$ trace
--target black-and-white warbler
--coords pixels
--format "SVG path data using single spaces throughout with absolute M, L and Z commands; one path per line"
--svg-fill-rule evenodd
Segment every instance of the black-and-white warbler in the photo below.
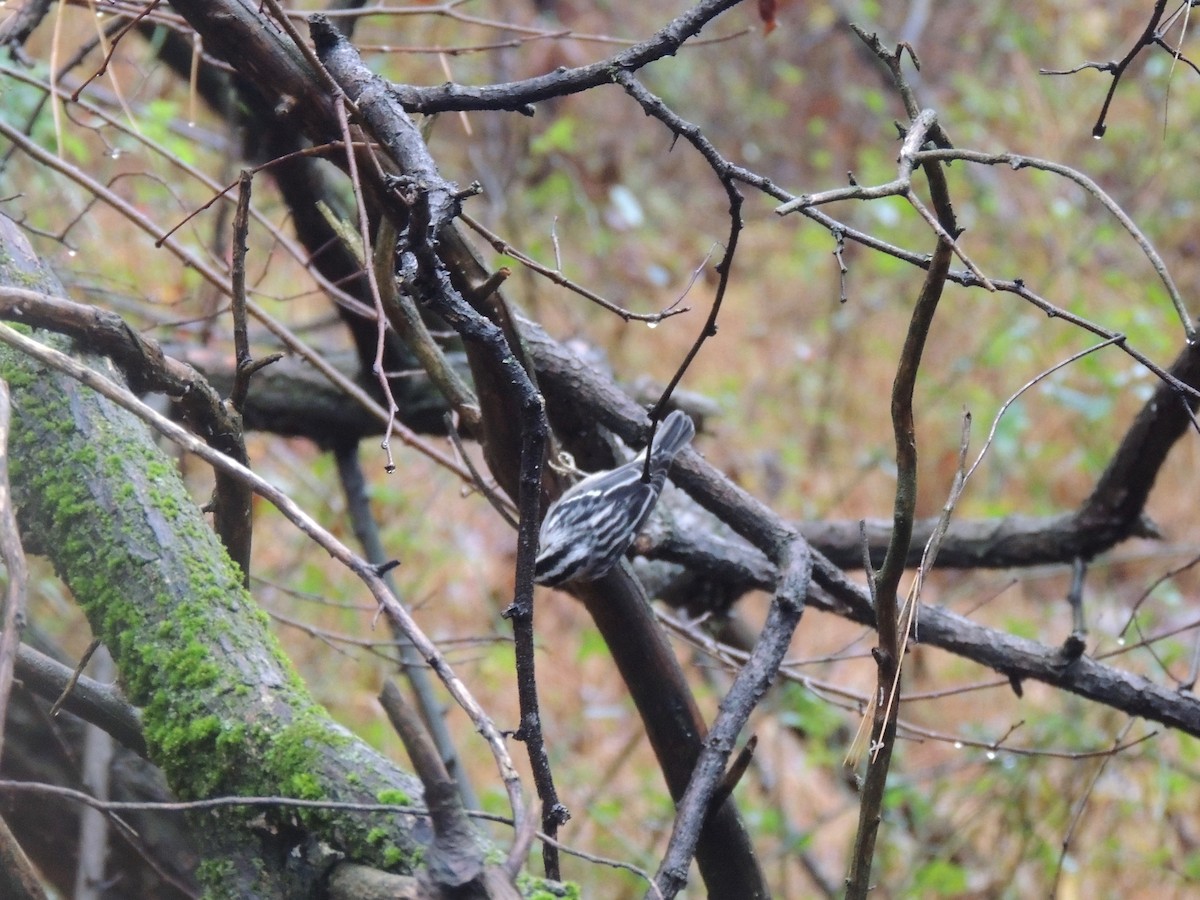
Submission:
M 645 451 L 624 465 L 590 475 L 568 489 L 549 507 L 539 532 L 539 550 L 535 566 L 535 582 L 553 586 L 574 580 L 587 581 L 599 579 L 614 567 L 631 545 L 658 500 L 674 458 L 691 440 L 695 432 L 694 424 L 686 413 L 674 410 L 661 424 L 657 431 L 650 457 L 649 480 L 645 480 Z

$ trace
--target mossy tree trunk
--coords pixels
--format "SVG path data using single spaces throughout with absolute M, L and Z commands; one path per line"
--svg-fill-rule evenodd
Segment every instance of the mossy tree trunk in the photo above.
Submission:
M 243 587 L 241 576 L 180 480 L 174 462 L 158 448 L 140 420 L 68 378 L 6 348 L 0 351 L 0 373 L 12 390 L 14 418 L 9 448 L 13 492 L 27 548 L 47 555 L 115 659 L 129 699 L 141 708 L 150 758 L 163 769 L 173 790 L 183 799 L 223 796 L 280 796 L 374 804 L 420 802 L 420 783 L 338 725 L 314 702 L 268 630 L 266 617 Z M 239 897 L 295 896 L 299 884 L 319 874 L 306 866 L 307 851 L 323 843 L 361 863 L 398 872 L 411 871 L 420 857 L 424 820 L 397 813 L 324 811 L 227 807 L 191 817 L 206 863 L 208 889 Z M 63 294 L 60 284 L 38 262 L 13 223 L 0 218 L 0 284 Z M 91 365 L 111 367 L 106 360 L 90 359 Z

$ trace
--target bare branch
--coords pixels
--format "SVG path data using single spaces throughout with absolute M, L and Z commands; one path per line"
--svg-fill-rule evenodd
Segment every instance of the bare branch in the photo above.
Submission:
M 474 87 L 452 84 L 434 88 L 423 88 L 393 84 L 392 89 L 406 110 L 418 113 L 467 110 L 512 110 L 532 116 L 534 103 L 572 94 L 611 83 L 623 72 L 634 72 L 654 61 L 672 55 L 687 41 L 723 12 L 737 5 L 742 0 L 704 0 L 669 23 L 651 38 L 605 60 L 576 68 L 557 71 L 518 82 Z

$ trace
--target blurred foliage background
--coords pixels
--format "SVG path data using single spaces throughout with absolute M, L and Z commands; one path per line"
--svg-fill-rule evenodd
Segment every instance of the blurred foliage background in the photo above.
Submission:
M 1162 52 L 1143 54 L 1119 85 L 1103 141 L 1090 136 L 1110 79 L 1094 69 L 1055 77 L 1038 72 L 1122 57 L 1146 25 L 1146 3 L 810 2 L 781 3 L 772 32 L 745 3 L 644 76 L 647 85 L 734 160 L 797 194 L 893 178 L 902 105 L 847 23 L 911 44 L 922 65 L 908 74 L 957 147 L 1040 156 L 1080 169 L 1109 192 L 1155 243 L 1187 298 L 1194 301 L 1200 251 L 1190 137 L 1200 105 L 1196 70 Z M 1199 890 L 1198 742 L 1031 682 L 1019 698 L 1001 675 L 920 645 L 911 657 L 875 878 L 880 896 L 1185 897 Z M 680 300 L 693 311 L 650 328 L 609 315 L 518 265 L 508 295 L 558 336 L 590 343 L 623 381 L 665 384 L 699 329 L 714 286 L 710 257 L 727 232 L 725 195 L 705 164 L 613 87 L 542 104 L 532 119 L 504 113 L 441 114 L 429 144 L 447 177 L 486 189 L 466 210 L 514 246 L 633 311 L 652 312 Z M 921 271 L 849 244 L 843 303 L 832 236 L 800 216 L 778 218 L 774 201 L 746 189 L 746 226 L 720 328 L 682 384 L 718 404 L 697 445 L 709 459 L 783 514 L 797 519 L 890 517 L 895 476 L 887 397 Z M 236 140 L 133 35 L 120 42 L 108 70 L 81 93 L 113 121 L 78 107 L 53 110 L 37 82 L 95 33 L 107 10 L 65 5 L 30 44 L 31 70 L 3 62 L 1 116 L 169 229 L 213 196 L 181 163 L 228 185 L 241 167 Z M 797 632 L 790 672 L 751 721 L 760 749 L 737 793 L 780 897 L 810 897 L 841 881 L 859 804 L 845 756 L 874 678 L 873 634 L 810 611 Z M 989 276 L 1020 279 L 1056 304 L 1127 335 L 1130 343 L 1164 366 L 1183 345 L 1180 324 L 1144 256 L 1110 215 L 1075 185 L 1041 172 L 952 165 L 949 178 L 966 250 Z M 499 724 L 517 725 L 512 649 L 500 614 L 511 598 L 515 537 L 479 496 L 417 454 L 402 451 L 395 475 L 367 448 L 372 497 L 403 595 Z M 561 795 L 575 817 L 560 836 L 570 845 L 654 871 L 674 813 L 626 693 L 585 614 L 567 595 L 544 591 L 537 598 L 544 727 Z M 682 8 L 619 1 L 522 4 L 481 1 L 365 17 L 355 35 L 373 67 L 395 82 L 504 82 L 602 58 L 652 33 Z M 2 210 L 26 225 L 77 296 L 116 310 L 169 345 L 228 356 L 226 310 L 198 277 L 64 175 L 3 146 Z M 957 512 L 964 519 L 1070 510 L 1086 496 L 1155 380 L 1128 357 L 1110 347 L 1046 378 L 1011 407 Z M 949 286 L 933 330 L 916 395 L 921 470 L 918 515 L 939 511 L 955 471 L 963 410 L 971 411 L 976 452 L 1002 403 L 1032 377 L 1096 340 L 1011 296 Z M 364 589 L 263 505 L 257 508 L 253 588 L 316 695 L 346 724 L 391 755 L 404 756 L 374 700 L 390 665 L 375 649 L 388 638 Z M 1192 434 L 1174 450 L 1147 509 L 1167 538 L 1124 543 L 1095 563 L 1088 582 L 1089 652 L 1162 683 L 1184 680 L 1200 622 L 1194 563 L 1200 550 L 1195 505 L 1196 442 Z M 1065 566 L 1033 571 L 937 572 L 924 596 L 984 623 L 1055 644 L 1070 630 Z M 308 276 L 267 229 L 252 227 L 249 272 L 255 298 L 326 353 L 350 346 Z M 351 541 L 333 460 L 312 444 L 258 434 L 250 440 L 255 468 Z M 895 199 L 830 209 L 850 225 L 917 252 L 931 252 L 934 239 L 908 206 Z M 42 573 L 34 619 L 78 652 L 88 630 L 49 571 Z M 645 883 L 629 873 L 566 857 L 565 873 L 594 897 L 640 897 Z M 188 242 L 224 265 L 229 246 L 229 208 L 217 203 L 181 226 Z M 487 809 L 504 810 L 487 758 L 464 715 L 447 712 Z M 679 641 L 708 715 L 730 677 L 723 663 Z M 280 203 L 261 178 L 254 202 L 286 234 Z M 205 468 L 181 458 L 200 502 L 211 489 Z M 749 597 L 740 611 L 756 622 L 765 604 Z M 97 69 L 96 53 L 70 77 Z M 491 266 L 512 261 L 486 250 Z

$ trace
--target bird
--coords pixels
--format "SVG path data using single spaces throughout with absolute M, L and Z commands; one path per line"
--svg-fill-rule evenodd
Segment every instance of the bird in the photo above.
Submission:
M 676 409 L 663 420 L 654 438 L 647 472 L 645 451 L 623 465 L 591 474 L 566 490 L 548 509 L 539 531 L 539 548 L 535 564 L 534 581 L 542 585 L 556 586 L 573 581 L 593 581 L 602 577 L 615 566 L 631 545 L 657 502 L 674 459 L 691 441 L 695 433 L 694 423 L 686 413 Z

